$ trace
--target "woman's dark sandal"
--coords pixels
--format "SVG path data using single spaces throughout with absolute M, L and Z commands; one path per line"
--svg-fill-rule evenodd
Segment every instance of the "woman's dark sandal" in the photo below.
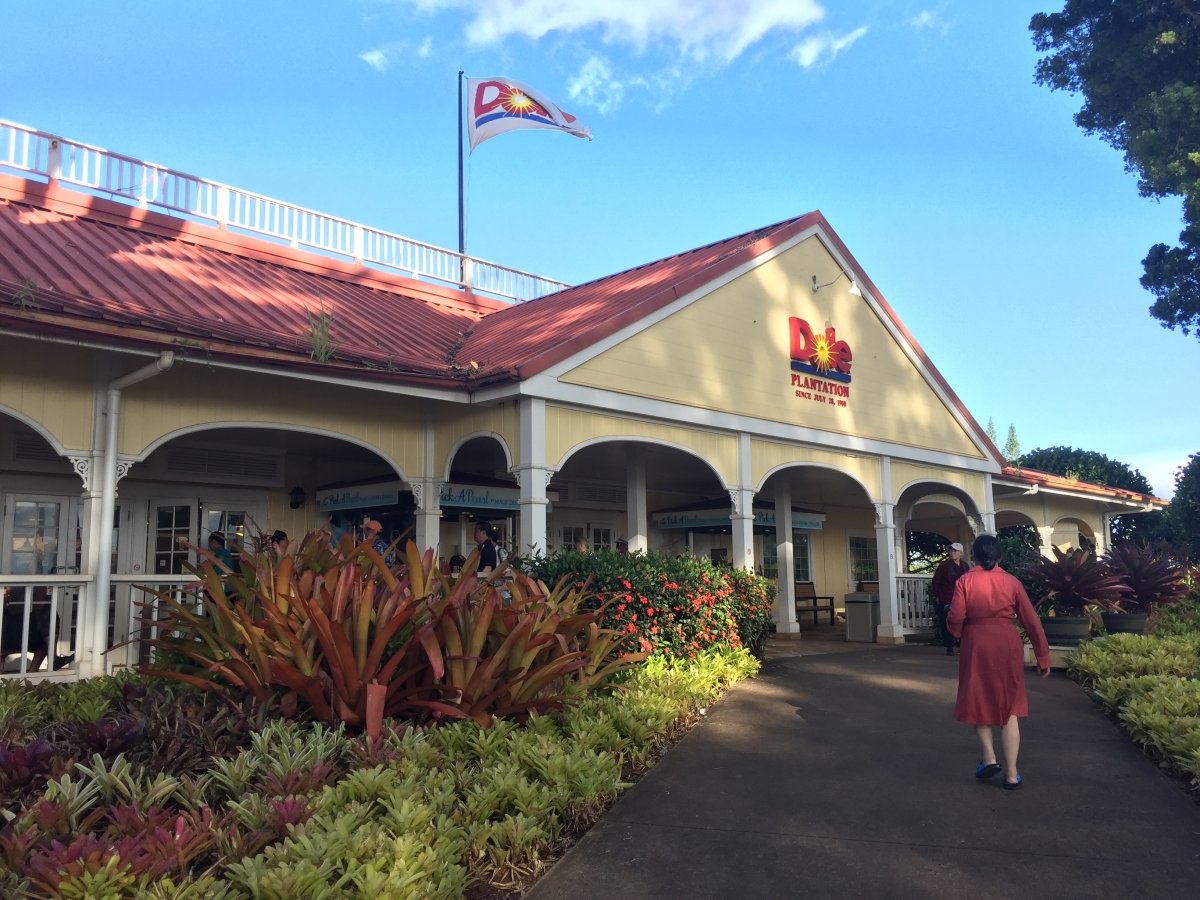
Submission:
M 1003 788 L 1007 790 L 1016 790 L 1021 788 L 1023 783 L 1022 777 L 1018 776 L 1015 782 L 1004 781 Z
M 991 778 L 1002 771 L 1002 766 L 997 763 L 992 763 L 988 764 L 981 761 L 975 772 L 975 777 L 980 780 Z

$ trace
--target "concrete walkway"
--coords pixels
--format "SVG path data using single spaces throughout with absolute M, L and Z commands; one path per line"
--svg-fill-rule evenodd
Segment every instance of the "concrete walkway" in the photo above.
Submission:
M 772 642 L 761 677 L 736 687 L 525 896 L 532 898 L 891 898 L 1195 898 L 1200 896 L 1200 806 L 1128 741 L 1085 694 L 1061 672 L 1044 681 L 1028 672 L 1031 718 L 1023 720 L 1022 791 L 1010 792 L 972 777 L 979 756 L 974 731 L 952 720 L 958 661 L 929 646 L 882 647 L 815 640 L 806 635 L 802 642 Z

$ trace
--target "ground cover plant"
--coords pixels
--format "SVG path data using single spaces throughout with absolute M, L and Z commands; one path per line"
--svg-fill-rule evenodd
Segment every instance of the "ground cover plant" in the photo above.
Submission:
M 1200 789 L 1200 631 L 1192 627 L 1200 620 L 1195 614 L 1200 608 L 1200 596 L 1195 589 L 1183 603 L 1157 611 L 1152 635 L 1119 634 L 1082 644 L 1068 659 L 1068 668 L 1076 680 L 1089 689 L 1134 741 L 1167 768 L 1184 778 L 1192 789 Z
M 282 558 L 266 553 L 244 553 L 236 573 L 222 574 L 210 556 L 197 570 L 196 592 L 184 602 L 159 594 L 146 608 L 155 662 L 144 672 L 68 685 L 0 682 L 0 893 L 17 897 L 457 897 L 525 885 L 732 682 L 757 670 L 757 661 L 745 651 L 728 596 L 752 609 L 759 586 L 752 576 L 721 578 L 700 570 L 692 595 L 663 580 L 659 597 L 693 603 L 695 645 L 648 657 L 641 641 L 657 618 L 608 615 L 620 598 L 594 596 L 583 582 L 560 579 L 554 587 L 518 572 L 496 583 L 444 576 L 410 545 L 403 564 L 391 569 L 372 547 L 310 535 Z
M 675 658 L 690 658 L 711 646 L 743 646 L 760 659 L 772 624 L 775 583 L 746 571 L 716 565 L 706 558 L 672 557 L 657 553 L 626 553 L 604 550 L 584 553 L 564 548 L 551 555 L 530 558 L 522 565 L 531 575 L 549 584 L 565 579 L 579 587 L 586 585 L 594 592 L 601 625 L 636 637 L 636 649 Z
M 462 897 L 479 888 L 515 889 L 536 877 L 565 842 L 595 821 L 616 795 L 711 704 L 729 684 L 756 671 L 758 663 L 744 650 L 709 650 L 688 661 L 653 660 L 619 676 L 619 689 L 587 693 L 578 685 L 579 701 L 547 714 L 531 713 L 522 721 L 496 718 L 487 729 L 471 718 L 416 725 L 389 721 L 376 738 L 324 723 L 276 720 L 247 734 L 240 746 L 215 746 L 210 757 L 174 774 L 154 762 L 168 763 L 163 754 L 134 763 L 122 752 L 59 761 L 60 742 L 38 750 L 30 739 L 0 759 L 4 827 L 0 831 L 0 896 L 216 898 L 373 897 Z M 49 695 L 98 689 L 51 685 L 35 689 L 28 703 L 6 685 L 3 729 L 50 702 L 68 706 L 77 701 Z M 37 790 L 14 789 L 22 769 L 46 768 Z M 106 681 L 107 713 L 124 703 Z M 177 694 L 212 702 L 200 689 L 180 688 Z

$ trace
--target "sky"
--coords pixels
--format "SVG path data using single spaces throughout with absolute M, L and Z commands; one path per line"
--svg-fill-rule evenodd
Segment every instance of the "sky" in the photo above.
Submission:
M 1001 443 L 1014 425 L 1022 451 L 1063 444 L 1103 453 L 1142 471 L 1162 498 L 1172 495 L 1174 470 L 1200 449 L 1200 420 L 1192 397 L 1200 377 L 1200 340 L 1164 329 L 1146 310 L 1154 298 L 1140 287 L 1141 261 L 1154 242 L 1176 243 L 1181 226 L 1180 202 L 1141 199 L 1119 153 L 1073 125 L 1080 98 L 1034 85 L 1035 54 L 1027 27 L 1033 13 L 1061 10 L 1063 0 L 899 0 L 195 0 L 189 4 L 145 0 L 3 0 L 0 19 L 9 37 L 0 58 L 0 118 L 450 248 L 457 247 L 457 72 L 514 79 L 536 87 L 591 128 L 592 141 L 535 130 L 504 134 L 479 146 L 467 161 L 467 250 L 471 255 L 574 284 L 819 209 L 980 424 L 993 420 Z

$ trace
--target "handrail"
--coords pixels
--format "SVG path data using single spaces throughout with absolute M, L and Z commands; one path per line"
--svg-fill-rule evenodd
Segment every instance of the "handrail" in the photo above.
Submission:
M 0 573 L 0 585 L 13 586 L 72 585 L 90 583 L 93 578 L 89 575 L 72 574 L 62 575 L 13 575 Z
M 565 283 L 473 257 L 199 177 L 0 119 L 0 167 L 78 186 L 98 194 L 239 231 L 367 264 L 417 279 L 425 279 L 522 303 L 568 287 Z

